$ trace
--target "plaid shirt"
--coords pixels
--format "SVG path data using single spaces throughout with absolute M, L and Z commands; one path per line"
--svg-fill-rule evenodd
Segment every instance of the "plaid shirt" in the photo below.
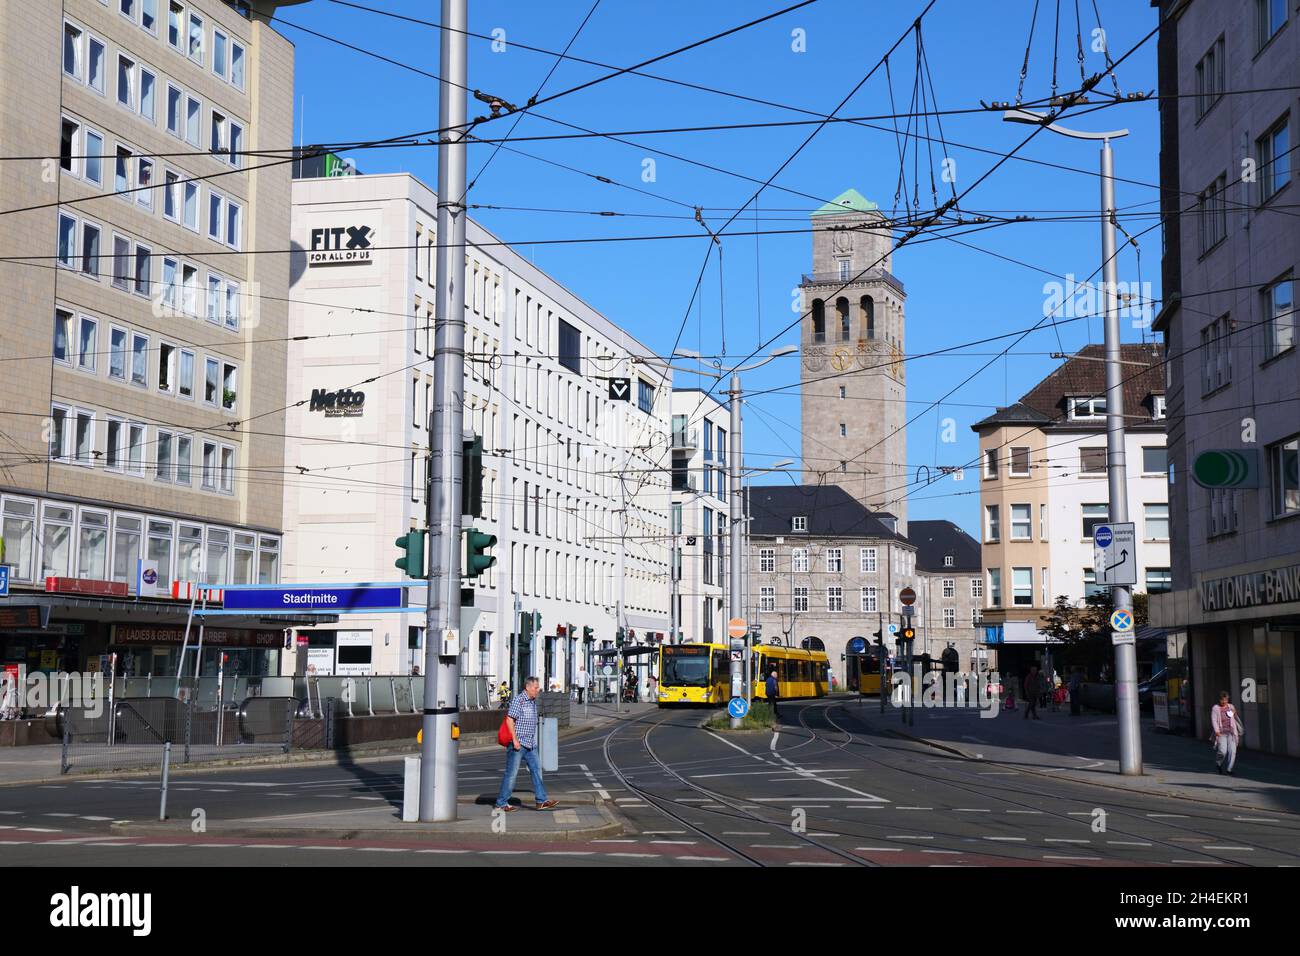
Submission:
M 535 699 L 530 699 L 525 691 L 516 696 L 510 704 L 507 715 L 515 721 L 515 734 L 521 746 L 528 749 L 535 749 L 539 721 L 537 703 Z

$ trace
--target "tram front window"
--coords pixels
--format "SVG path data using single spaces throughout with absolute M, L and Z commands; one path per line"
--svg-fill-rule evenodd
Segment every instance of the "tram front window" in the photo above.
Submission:
M 709 648 L 703 647 L 677 646 L 663 649 L 663 672 L 660 676 L 661 684 L 665 686 L 684 687 L 707 687 L 709 683 Z

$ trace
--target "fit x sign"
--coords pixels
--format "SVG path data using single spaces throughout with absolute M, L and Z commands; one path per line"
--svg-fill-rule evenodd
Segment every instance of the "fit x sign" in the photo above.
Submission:
M 314 228 L 310 231 L 310 243 L 308 251 L 308 267 L 365 265 L 372 261 L 372 245 L 375 231 L 367 225 Z

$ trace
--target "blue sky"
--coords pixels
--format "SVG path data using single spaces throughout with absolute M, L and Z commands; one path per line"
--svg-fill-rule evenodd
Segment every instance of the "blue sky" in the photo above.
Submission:
M 701 206 L 716 230 L 758 187 L 787 160 L 813 127 L 785 127 L 625 137 L 630 144 L 595 138 L 516 143 L 516 149 L 633 187 L 640 193 L 502 149 L 477 181 L 469 202 L 516 209 L 477 209 L 471 214 L 505 240 L 697 234 L 685 239 L 534 246 L 533 261 L 649 346 L 666 354 L 685 316 L 683 346 L 712 356 L 726 350 L 731 365 L 795 321 L 791 291 L 811 262 L 807 232 L 726 239 L 722 287 L 713 257 L 696 307 L 686 311 L 708 243 L 688 207 Z M 956 242 L 919 236 L 895 254 L 892 270 L 907 286 L 908 353 L 931 351 L 1031 326 L 1044 316 L 1045 284 L 1069 273 L 1084 278 L 1100 265 L 1099 227 L 1095 220 L 1007 224 Z M 281 14 L 282 32 L 295 43 L 299 130 L 306 143 L 365 141 L 436 127 L 436 82 L 292 28 L 295 23 L 434 74 L 438 72 L 438 31 L 320 0 Z M 825 114 L 836 106 L 924 8 L 926 0 L 821 0 L 803 9 L 646 68 L 663 76 Z M 1100 321 L 1072 321 L 1028 336 L 1005 358 L 994 358 L 1010 339 L 908 363 L 909 466 L 960 465 L 977 458 L 977 442 L 968 425 L 1019 395 L 1060 363 L 1047 355 L 1101 340 Z M 1034 0 L 938 0 L 921 27 L 939 109 L 977 108 L 980 100 L 1015 100 Z M 760 196 L 762 230 L 806 230 L 807 212 L 852 186 L 885 209 L 893 208 L 900 162 L 894 133 L 841 123 L 823 128 Z M 546 116 L 600 132 L 809 119 L 805 115 L 629 74 L 537 108 Z M 470 85 L 522 105 L 536 91 L 556 59 L 515 45 L 563 50 L 594 0 L 549 0 L 544 5 L 470 0 L 470 31 L 489 35 L 504 29 L 506 49 L 495 53 L 489 41 L 470 38 Z M 786 6 L 782 3 L 601 0 L 569 54 L 608 64 L 629 65 Z M 1009 160 L 961 201 L 966 213 L 1095 214 L 1099 198 L 1097 145 L 1043 132 L 1017 155 L 1080 169 L 1081 173 Z M 1155 224 L 1159 116 L 1153 101 L 1111 107 L 1067 124 L 1091 130 L 1127 127 L 1131 135 L 1115 143 L 1117 176 L 1117 205 L 1134 215 L 1121 223 L 1134 234 Z M 791 387 L 755 397 L 746 412 L 746 457 L 752 466 L 799 455 L 797 357 L 780 359 L 745 378 L 746 391 Z M 982 112 L 941 117 L 960 193 L 999 158 L 956 146 L 1010 151 L 1032 131 Z M 915 40 L 909 35 L 890 59 L 895 109 L 881 70 L 839 111 L 842 117 L 904 112 L 914 92 Z M 970 470 L 964 483 L 945 479 L 910 496 L 911 518 L 948 518 L 976 531 L 979 487 Z M 1113 58 L 1127 52 L 1157 24 L 1154 10 L 1130 0 L 1096 0 Z M 1051 94 L 1055 3 L 1043 0 L 1030 53 L 1025 100 Z M 436 150 L 414 148 L 350 152 L 363 172 L 408 171 L 436 185 Z M 1060 4 L 1058 86 L 1063 91 L 1079 86 L 1073 3 Z M 1156 89 L 1154 37 L 1118 68 L 1123 93 Z M 560 92 L 609 71 L 568 60 L 557 67 L 541 94 Z M 1140 278 L 1159 297 L 1159 228 L 1140 237 Z M 358 0 L 393 12 L 437 21 L 437 0 Z M 1093 3 L 1081 2 L 1087 74 L 1105 66 L 1092 47 Z M 525 116 L 514 138 L 572 132 L 548 120 Z M 1137 282 L 1139 261 L 1129 246 L 1120 257 L 1119 280 Z M 931 206 L 928 156 L 921 154 L 921 209 Z M 934 409 L 931 404 L 990 360 L 994 363 Z M 471 174 L 488 158 L 491 146 L 470 149 Z M 731 231 L 755 229 L 752 206 L 733 223 Z M 502 135 L 513 119 L 483 126 L 481 135 Z M 796 328 L 766 347 L 798 342 Z M 1126 340 L 1140 340 L 1143 332 L 1124 322 Z M 576 214 L 576 210 L 626 213 L 616 217 Z M 654 181 L 645 181 L 646 159 L 654 159 Z

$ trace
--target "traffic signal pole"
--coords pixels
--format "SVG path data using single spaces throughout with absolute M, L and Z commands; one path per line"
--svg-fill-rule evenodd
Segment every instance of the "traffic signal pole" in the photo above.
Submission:
M 731 617 L 737 616 L 741 605 L 741 537 L 743 518 L 740 460 L 742 444 L 741 385 L 739 375 L 734 373 L 731 377 L 730 400 L 730 444 L 728 468 L 730 489 L 729 582 L 729 601 Z M 742 654 L 740 660 L 731 650 L 732 645 L 729 639 L 728 647 L 729 661 L 730 693 L 732 697 L 744 696 L 745 669 Z M 743 718 L 732 716 L 730 722 L 731 729 L 740 729 Z
M 1128 517 L 1124 410 L 1119 317 L 1118 313 L 1113 154 L 1107 138 L 1101 148 L 1101 172 L 1103 287 L 1105 315 L 1104 336 L 1106 364 L 1109 522 L 1126 524 Z M 1120 773 L 1126 775 L 1143 774 L 1137 682 L 1136 650 L 1133 632 L 1129 631 L 1115 647 L 1116 677 L 1116 705 L 1120 738 Z M 1114 610 L 1132 612 L 1132 589 L 1126 585 L 1112 585 L 1112 599 Z
M 464 294 L 466 214 L 464 203 L 466 180 L 467 0 L 441 0 L 440 57 L 438 173 L 436 291 L 434 374 L 435 405 L 430 436 L 432 467 L 428 493 L 431 512 L 425 640 L 425 687 L 420 764 L 419 821 L 424 822 L 456 820 L 458 744 L 452 733 L 458 721 L 462 483 L 465 298 Z M 456 637 L 444 648 L 444 634 Z

